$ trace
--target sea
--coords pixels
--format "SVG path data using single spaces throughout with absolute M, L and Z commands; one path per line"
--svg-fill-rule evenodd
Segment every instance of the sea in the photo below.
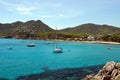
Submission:
M 57 46 L 61 47 L 63 49 L 63 53 L 53 53 L 53 50 L 55 46 L 54 41 L 50 40 L 35 40 L 17 39 L 10 39 L 0 38 L 0 78 L 7 78 L 12 80 L 19 76 L 24 76 L 26 75 L 40 73 L 45 71 L 46 70 L 54 70 L 66 68 L 77 68 L 91 66 L 104 64 L 107 62 L 112 61 L 119 62 L 120 60 L 120 45 L 108 44 L 87 43 L 83 42 L 79 42 L 63 41 L 57 41 Z M 30 41 L 34 43 L 35 43 L 35 47 L 27 47 L 27 45 Z

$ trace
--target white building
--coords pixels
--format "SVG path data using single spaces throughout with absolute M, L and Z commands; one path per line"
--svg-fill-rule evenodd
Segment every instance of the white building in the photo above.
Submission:
M 89 35 L 87 38 L 87 40 L 92 41 L 96 40 L 95 39 L 94 36 Z

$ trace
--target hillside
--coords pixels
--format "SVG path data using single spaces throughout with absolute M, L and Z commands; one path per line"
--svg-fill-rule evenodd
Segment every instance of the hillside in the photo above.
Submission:
M 54 30 L 47 25 L 41 21 L 40 20 L 34 21 L 36 20 L 29 20 L 31 21 L 23 22 L 18 21 L 13 23 L 8 23 L 4 24 L 0 23 L 0 34 L 6 34 L 20 32 L 32 32 L 30 31 L 37 32 L 49 32 Z M 120 28 L 112 26 L 106 25 L 100 25 L 89 23 L 87 24 L 85 24 L 77 26 L 70 28 L 68 28 L 60 30 L 62 32 L 75 33 L 90 34 L 101 34 L 103 35 L 106 34 L 104 35 L 109 34 L 119 34 L 120 32 Z
M 71 28 L 62 29 L 61 31 L 64 32 L 77 33 L 81 33 L 86 34 L 84 33 L 89 34 L 113 34 L 120 33 L 120 28 L 112 26 L 106 25 L 98 25 L 90 23 L 81 25 Z
M 46 31 L 47 32 L 52 31 L 54 30 L 47 25 L 42 22 L 43 21 L 37 20 L 38 21 L 30 20 L 32 21 L 22 22 L 18 21 L 13 23 L 8 23 L 4 24 L 0 23 L 0 34 L 10 34 L 8 33 L 12 34 L 10 33 L 23 32 L 23 31 L 26 32 L 32 32 L 30 31 L 37 32 L 41 32 Z
M 0 34 L 4 34 L 12 32 L 18 28 L 16 27 L 18 27 L 22 24 L 24 23 L 18 21 L 13 23 L 8 23 L 4 24 L 0 23 Z
M 36 20 L 29 20 L 31 21 L 23 22 L 18 21 L 13 23 L 8 23 L 4 24 L 0 23 L 0 37 L 11 38 L 22 38 L 26 39 L 30 38 L 35 39 L 54 39 L 55 37 L 55 32 L 54 32 L 55 30 L 51 28 L 47 25 L 41 21 L 40 20 L 34 21 Z M 109 41 L 115 41 L 120 42 L 120 28 L 112 26 L 106 25 L 100 25 L 89 23 L 90 24 L 85 24 L 77 26 L 72 28 L 68 28 L 60 30 L 59 30 L 57 34 L 59 36 L 56 38 L 64 40 L 68 39 L 73 40 L 75 39 L 73 38 L 82 38 L 79 40 L 87 40 L 87 37 L 90 35 L 98 35 L 97 39 L 103 38 L 102 39 L 102 40 Z M 109 35 L 110 33 L 111 35 L 111 36 Z
M 47 32 L 52 31 L 54 30 L 47 25 L 42 22 L 43 21 L 37 20 L 38 21 L 30 20 L 32 21 L 28 21 L 22 24 L 20 24 L 22 25 L 18 27 L 18 30 L 33 31 L 36 32 L 45 32 L 43 31 Z

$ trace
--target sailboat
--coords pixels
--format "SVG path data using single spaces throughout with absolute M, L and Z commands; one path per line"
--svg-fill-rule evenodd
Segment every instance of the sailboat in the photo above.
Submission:
M 27 45 L 27 47 L 35 47 L 35 43 L 31 42 L 31 39 L 30 40 L 30 41 Z M 30 32 L 30 37 L 31 37 L 31 33 Z
M 58 46 L 56 41 L 57 39 L 57 27 L 56 30 L 56 39 L 54 41 L 55 47 L 53 51 L 53 53 L 63 53 L 63 49 L 59 47 Z
M 62 48 L 58 47 L 56 47 L 55 49 L 54 47 L 53 53 L 63 53 L 63 52 Z

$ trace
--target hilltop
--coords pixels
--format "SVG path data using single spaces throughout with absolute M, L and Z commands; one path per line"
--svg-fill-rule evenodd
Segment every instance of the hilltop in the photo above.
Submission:
M 39 20 L 35 21 L 36 20 L 29 20 L 31 21 L 23 22 L 19 21 L 11 23 L 8 23 L 4 24 L 0 23 L 0 34 L 7 34 L 13 32 L 18 32 L 16 31 L 23 32 L 21 31 L 28 32 L 32 31 L 37 32 L 45 32 L 54 31 L 53 29 L 48 26 L 48 25 L 43 22 Z M 59 30 L 62 32 L 75 33 L 90 34 L 102 34 L 100 35 L 109 34 L 115 34 L 120 33 L 120 28 L 114 26 L 106 25 L 101 25 L 90 23 L 86 23 L 88 24 L 84 24 L 69 28 L 70 27 L 63 29 Z
M 16 21 L 18 22 L 8 23 L 4 24 L 0 23 L 0 33 L 4 34 L 5 33 L 9 33 L 17 31 L 27 31 L 25 32 L 32 31 L 38 32 L 45 31 L 52 31 L 54 30 L 47 25 L 41 21 L 40 20 L 34 21 L 36 20 L 29 20 L 31 21 L 24 22 Z
M 9 37 L 18 36 L 22 36 L 20 35 L 24 36 L 23 35 L 29 36 L 30 32 L 32 34 L 36 34 L 40 32 L 50 32 L 55 31 L 46 24 L 39 20 L 35 21 L 36 20 L 29 20 L 31 21 L 24 22 L 16 21 L 18 22 L 8 23 L 4 24 L 0 23 L 0 35 Z
M 98 34 L 96 35 L 100 34 L 102 35 L 111 34 L 115 34 L 120 33 L 120 28 L 114 26 L 106 25 L 99 25 L 91 23 L 87 23 L 89 24 L 84 24 L 70 28 L 63 29 L 60 31 L 65 32 L 76 33 L 89 34 L 95 34 L 93 35 Z

